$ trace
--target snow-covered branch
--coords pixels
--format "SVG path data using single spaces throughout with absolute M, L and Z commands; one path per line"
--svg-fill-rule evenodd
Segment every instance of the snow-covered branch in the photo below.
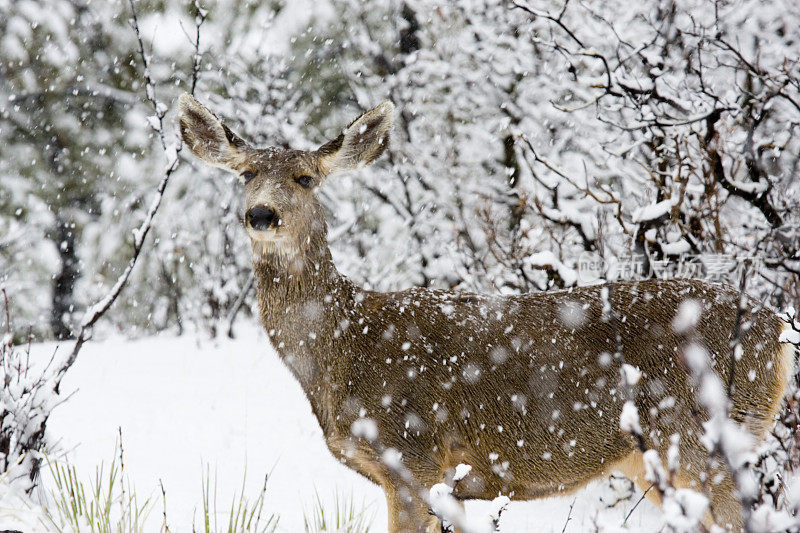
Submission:
M 109 292 L 86 311 L 80 325 L 72 350 L 66 358 L 57 365 L 54 380 L 54 390 L 58 392 L 60 384 L 65 374 L 75 362 L 84 343 L 88 340 L 93 327 L 115 302 L 124 288 L 136 264 L 144 245 L 146 237 L 152 226 L 153 219 L 161 204 L 168 183 L 173 173 L 178 167 L 179 161 L 178 154 L 181 149 L 181 140 L 176 136 L 172 139 L 168 139 L 163 126 L 163 120 L 168 106 L 157 100 L 155 86 L 151 76 L 148 56 L 145 51 L 137 16 L 134 1 L 130 0 L 132 19 L 132 26 L 136 34 L 140 55 L 144 68 L 146 98 L 154 109 L 156 119 L 149 121 L 159 138 L 166 157 L 162 178 L 157 187 L 149 208 L 142 222 L 133 232 L 133 251 L 125 268 Z M 203 22 L 200 18 L 198 25 Z

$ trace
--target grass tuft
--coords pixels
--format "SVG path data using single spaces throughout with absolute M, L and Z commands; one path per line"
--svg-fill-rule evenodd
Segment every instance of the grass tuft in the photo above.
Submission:
M 227 523 L 220 523 L 218 519 L 221 513 L 217 510 L 217 489 L 216 472 L 213 477 L 213 486 L 210 470 L 206 464 L 203 472 L 202 487 L 203 521 L 201 529 L 193 526 L 192 531 L 196 533 L 274 533 L 278 525 L 279 517 L 274 514 L 264 515 L 264 509 L 265 499 L 269 474 L 265 476 L 263 485 L 256 498 L 251 501 L 245 496 L 246 472 L 243 476 L 241 488 L 238 493 L 234 493 L 230 506 Z
M 144 524 L 152 507 L 150 497 L 141 502 L 129 481 L 125 478 L 122 466 L 121 444 L 118 440 L 113 460 L 108 467 L 103 463 L 96 467 L 94 479 L 90 481 L 88 487 L 80 478 L 75 466 L 45 457 L 55 488 L 49 492 L 54 504 L 45 506 L 44 511 L 48 527 L 58 532 L 125 533 L 140 533 L 144 531 Z
M 375 514 L 370 505 L 356 505 L 353 495 L 345 496 L 338 492 L 334 493 L 334 503 L 333 508 L 328 508 L 322 501 L 318 493 L 315 489 L 315 497 L 310 509 L 304 509 L 304 523 L 306 533 L 369 533 L 370 526 Z

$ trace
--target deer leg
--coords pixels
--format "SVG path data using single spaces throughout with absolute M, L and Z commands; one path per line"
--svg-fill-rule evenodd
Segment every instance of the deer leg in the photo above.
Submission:
M 741 503 L 735 493 L 735 486 L 728 472 L 723 469 L 718 469 L 709 476 L 714 482 L 708 483 L 707 492 L 710 497 L 710 508 L 701 522 L 709 530 L 712 525 L 723 526 L 728 530 L 738 532 L 742 530 L 742 510 Z M 645 479 L 645 469 L 640 451 L 634 451 L 622 461 L 613 467 L 621 471 L 638 486 L 652 503 L 661 508 L 662 504 L 658 491 L 651 487 L 652 483 Z M 699 467 L 690 465 L 690 469 L 681 471 L 674 476 L 673 483 L 674 488 L 687 488 L 703 493 L 703 486 L 700 480 L 700 474 L 705 472 L 705 467 Z
M 465 515 L 465 502 L 462 500 L 457 500 L 459 506 L 460 506 L 462 514 Z M 457 527 L 453 528 L 454 533 L 463 533 L 463 530 Z M 441 527 L 438 521 L 437 520 L 436 525 L 439 527 Z M 436 530 L 437 532 L 438 533 L 439 530 Z
M 715 523 L 708 512 L 703 524 L 708 527 L 714 523 L 725 528 L 728 531 L 739 532 L 743 530 L 743 523 L 742 504 L 736 493 L 735 485 L 730 475 L 727 471 L 714 472 L 710 477 L 715 481 L 710 483 L 710 507 Z
M 401 503 L 395 487 L 390 485 L 384 485 L 383 489 L 386 496 L 388 516 L 388 533 L 400 533 L 401 513 Z
M 651 486 L 653 484 L 645 479 L 646 473 L 641 452 L 635 449 L 621 461 L 613 465 L 610 470 L 617 470 L 623 473 L 629 479 L 635 483 L 649 501 L 661 509 L 661 500 L 657 490 Z
M 434 516 L 430 515 L 428 504 L 407 488 L 387 484 L 382 487 L 387 497 L 388 521 L 388 533 L 441 533 L 439 523 Z

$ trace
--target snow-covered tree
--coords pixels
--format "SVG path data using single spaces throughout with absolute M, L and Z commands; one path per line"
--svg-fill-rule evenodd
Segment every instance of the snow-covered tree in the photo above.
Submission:
M 445 5 L 434 2 L 337 2 L 335 17 L 352 22 L 344 25 L 321 22 L 312 44 L 302 43 L 312 66 L 333 55 L 340 68 L 320 71 L 341 91 L 343 76 L 346 98 L 366 107 L 387 96 L 397 103 L 402 121 L 395 134 L 389 165 L 359 175 L 337 185 L 336 212 L 360 222 L 350 225 L 352 238 L 334 244 L 341 258 L 359 258 L 347 268 L 358 277 L 384 287 L 413 283 L 455 285 L 486 290 L 519 291 L 575 284 L 575 268 L 580 252 L 596 252 L 609 259 L 639 252 L 646 262 L 668 260 L 683 252 L 767 256 L 759 286 L 796 287 L 797 254 L 796 213 L 800 188 L 794 178 L 798 140 L 792 133 L 797 117 L 796 25 L 771 10 L 758 10 L 757 3 L 716 9 L 716 3 L 699 1 L 688 5 L 652 1 L 633 8 L 626 2 L 606 2 L 601 9 L 567 2 L 461 2 Z M 370 219 L 392 220 L 383 230 Z M 341 207 L 353 203 L 355 216 Z M 381 275 L 388 264 L 393 275 Z
M 149 169 L 141 154 L 150 151 L 149 136 L 133 133 L 130 122 L 140 110 L 139 81 L 133 54 L 135 37 L 128 26 L 123 4 L 86 4 L 61 0 L 57 2 L 4 2 L 0 34 L 0 154 L 3 178 L 0 182 L 2 201 L 2 224 L 8 233 L 0 252 L 0 267 L 14 294 L 17 320 L 31 323 L 39 334 L 49 328 L 58 339 L 71 336 L 73 328 L 72 314 L 85 303 L 78 290 L 84 271 L 103 272 L 97 255 L 108 259 L 107 250 L 118 245 L 122 233 L 117 231 L 150 183 L 140 179 Z M 105 212 L 119 223 L 112 226 L 97 224 Z

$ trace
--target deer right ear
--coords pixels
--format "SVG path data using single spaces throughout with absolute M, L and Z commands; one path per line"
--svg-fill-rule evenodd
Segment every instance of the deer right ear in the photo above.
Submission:
M 248 147 L 247 143 L 220 122 L 218 118 L 189 94 L 184 92 L 179 99 L 179 119 L 181 136 L 187 147 L 199 158 L 209 164 L 236 173 L 244 161 L 244 157 Z

